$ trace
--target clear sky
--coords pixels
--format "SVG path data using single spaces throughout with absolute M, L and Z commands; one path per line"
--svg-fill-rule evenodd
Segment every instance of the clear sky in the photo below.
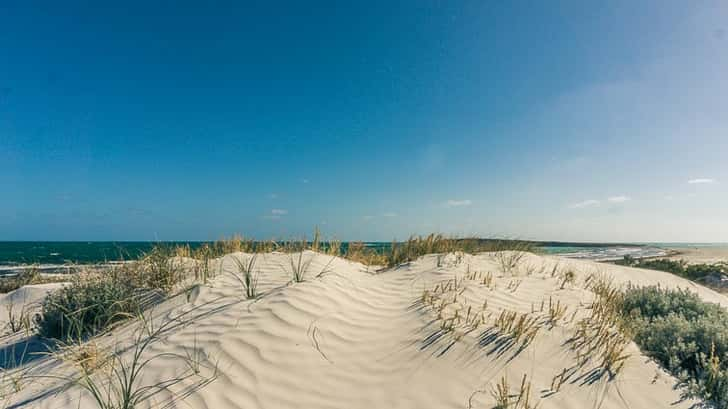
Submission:
M 0 240 L 181 240 L 212 239 L 238 232 L 260 238 L 309 235 L 315 226 L 341 239 L 385 240 L 434 231 L 454 234 L 585 241 L 728 241 L 728 1 L 495 2 L 491 1 L 415 1 L 401 2 L 118 2 L 114 7 L 95 2 L 2 2 L 0 15 Z

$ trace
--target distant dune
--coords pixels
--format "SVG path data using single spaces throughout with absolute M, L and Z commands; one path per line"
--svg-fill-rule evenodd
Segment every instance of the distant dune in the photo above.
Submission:
M 144 369 L 142 384 L 162 383 L 186 371 L 186 363 L 174 356 L 197 354 L 201 368 L 199 376 L 183 377 L 144 401 L 144 407 L 193 408 L 265 408 L 270 409 L 379 408 L 492 408 L 495 404 L 493 392 L 504 377 L 517 394 L 524 376 L 530 384 L 530 400 L 541 408 L 687 408 L 696 402 L 680 401 L 675 380 L 629 343 L 624 368 L 613 378 L 601 371 L 596 360 L 571 372 L 578 358 L 569 342 L 579 321 L 589 316 L 586 307 L 594 295 L 584 285 L 599 274 L 617 283 L 690 288 L 706 300 L 728 306 L 726 297 L 668 273 L 527 254 L 507 273 L 493 254 L 429 256 L 379 274 L 361 264 L 308 251 L 302 255 L 309 264 L 304 282 L 289 285 L 290 254 L 266 253 L 258 257 L 260 299 L 246 301 L 234 276 L 235 260 L 249 257 L 240 252 L 218 259 L 216 268 L 223 273 L 209 284 L 172 298 L 155 309 L 159 321 L 182 316 L 146 353 L 159 356 Z M 61 380 L 39 378 L 12 397 L 13 407 L 54 408 L 79 408 L 94 407 L 87 394 L 76 387 L 65 389 Z M 499 335 L 493 324 L 506 312 L 531 316 L 538 329 L 528 344 Z M 33 361 L 26 373 L 42 374 L 72 371 L 52 358 L 44 357 Z M 104 346 L 130 344 L 132 323 L 97 341 Z M 549 314 L 549 305 L 565 310 L 560 314 Z
M 721 246 L 699 247 L 700 246 L 677 248 L 673 249 L 678 253 L 670 256 L 669 258 L 675 260 L 685 260 L 689 263 L 694 264 L 705 263 L 710 264 L 722 262 L 728 262 L 728 245 Z

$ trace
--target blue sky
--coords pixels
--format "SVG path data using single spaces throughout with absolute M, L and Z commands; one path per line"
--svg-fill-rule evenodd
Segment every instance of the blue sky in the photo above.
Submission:
M 0 12 L 0 240 L 181 240 L 212 239 L 238 232 L 260 238 L 301 236 L 318 225 L 326 234 L 344 239 L 385 240 L 434 231 L 454 234 L 585 241 L 728 241 L 728 5 L 724 1 L 507 2 L 331 2 L 219 2 L 214 7 L 184 2 L 128 2 L 112 7 L 70 2 L 2 4 Z

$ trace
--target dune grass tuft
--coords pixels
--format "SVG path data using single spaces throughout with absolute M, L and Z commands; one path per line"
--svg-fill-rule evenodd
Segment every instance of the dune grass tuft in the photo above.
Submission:
M 515 393 L 511 392 L 511 388 L 506 376 L 501 377 L 500 381 L 492 389 L 491 394 L 495 400 L 495 405 L 493 409 L 537 409 L 538 404 L 533 404 L 531 400 L 531 382 L 527 380 L 527 376 L 525 373 L 522 378 L 520 386 Z
M 0 277 L 0 293 L 7 293 L 27 285 L 43 284 L 66 281 L 64 276 L 44 276 L 37 267 L 33 266 L 23 270 L 16 275 L 12 276 Z
M 6 329 L 10 331 L 10 333 L 17 333 L 24 330 L 27 336 L 33 329 L 33 324 L 30 311 L 24 303 L 18 308 L 17 304 L 13 303 L 6 304 Z
M 239 281 L 247 299 L 252 299 L 258 297 L 257 288 L 259 275 L 255 270 L 255 266 L 257 258 L 257 254 L 254 254 L 246 259 L 245 261 L 236 257 L 234 259 L 238 272 L 233 274 L 235 278 Z
M 629 327 L 633 332 L 635 342 L 646 354 L 652 357 L 680 380 L 684 396 L 704 399 L 719 409 L 728 409 L 728 335 L 728 312 L 721 306 L 703 301 L 695 294 L 685 290 L 669 290 L 654 286 L 641 288 L 629 287 L 624 293 L 619 307 L 622 315 L 627 318 Z
M 43 301 L 40 314 L 36 317 L 36 322 L 40 335 L 47 338 L 53 338 L 65 341 L 79 339 L 98 333 L 113 324 L 126 319 L 133 315 L 138 314 L 141 308 L 141 302 L 139 293 L 131 280 L 116 274 L 111 274 L 107 276 L 82 276 L 74 277 L 70 284 L 52 293 Z
M 53 355 L 79 369 L 79 375 L 43 375 L 39 377 L 64 380 L 79 387 L 87 392 L 98 409 L 136 409 L 145 401 L 162 391 L 173 392 L 168 388 L 190 376 L 200 375 L 190 368 L 201 368 L 201 362 L 194 362 L 190 356 L 171 353 L 147 354 L 149 346 L 161 339 L 162 334 L 172 326 L 180 322 L 176 319 L 170 319 L 155 327 L 152 319 L 139 313 L 138 318 L 139 324 L 135 331 L 130 346 L 117 345 L 116 350 L 100 352 L 93 343 L 83 343 L 71 344 Z M 165 357 L 184 362 L 187 370 L 171 377 L 155 383 L 145 383 L 142 376 L 146 368 L 154 361 Z M 217 365 L 211 367 L 212 374 L 209 379 L 214 379 L 217 375 Z
M 304 251 L 297 252 L 299 253 L 289 255 L 289 262 L 290 270 L 289 272 L 292 282 L 297 283 L 303 282 L 305 279 L 311 264 L 314 258 L 311 256 L 307 258 L 304 255 Z

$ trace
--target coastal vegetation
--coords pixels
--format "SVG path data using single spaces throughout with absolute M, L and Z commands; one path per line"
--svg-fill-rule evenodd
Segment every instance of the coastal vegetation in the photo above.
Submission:
M 312 239 L 258 242 L 237 237 L 192 249 L 187 245 L 172 246 L 160 244 L 139 258 L 104 270 L 93 270 L 67 277 L 67 283 L 50 293 L 42 302 L 31 326 L 24 312 L 13 312 L 12 329 L 35 331 L 49 343 L 53 355 L 78 367 L 80 375 L 68 380 L 90 393 L 99 408 L 134 407 L 164 384 L 147 385 L 139 381 L 150 357 L 145 351 L 160 338 L 162 328 L 144 318 L 156 304 L 200 286 L 220 274 L 232 275 L 239 283 L 241 303 L 267 296 L 257 288 L 267 259 L 277 256 L 282 270 L 276 273 L 290 280 L 281 287 L 319 279 L 331 264 L 321 259 L 340 257 L 392 272 L 422 256 L 435 254 L 424 262 L 437 273 L 453 273 L 431 287 L 425 287 L 419 303 L 432 312 L 436 328 L 427 343 L 441 338 L 455 344 L 474 334 L 477 344 L 496 356 L 510 350 L 514 357 L 552 335 L 544 333 L 559 332 L 567 336 L 561 344 L 575 357 L 575 365 L 556 369 L 549 393 L 556 393 L 579 376 L 576 371 L 583 371 L 591 379 L 603 379 L 608 383 L 620 375 L 632 353 L 632 341 L 678 380 L 684 398 L 698 398 L 720 409 L 728 409 L 728 313 L 720 305 L 707 303 L 686 290 L 670 290 L 657 287 L 620 287 L 600 273 L 584 278 L 575 267 L 549 263 L 532 265 L 526 254 L 537 251 L 528 241 L 449 238 L 441 235 L 416 236 L 380 249 L 361 244 L 322 239 L 317 229 Z M 503 408 L 536 408 L 531 382 L 524 377 L 514 393 L 505 376 L 491 389 L 491 397 Z M 529 291 L 544 281 L 552 288 L 544 300 L 531 302 L 530 312 L 510 306 L 488 307 L 489 294 L 499 290 L 511 298 L 527 286 Z M 101 335 L 118 334 L 117 329 L 135 321 L 141 326 L 125 347 L 126 356 L 111 348 L 98 347 Z M 683 277 L 702 277 L 704 266 L 692 267 L 682 262 L 658 262 L 647 264 L 671 269 Z M 181 376 L 199 375 L 204 358 L 196 346 L 179 356 L 191 370 Z M 560 295 L 584 289 L 595 295 L 589 303 L 576 305 L 564 303 Z M 486 263 L 487 269 L 470 267 L 474 259 Z M 16 278 L 21 282 L 33 282 L 33 275 Z M 315 328 L 311 334 L 317 347 L 321 349 Z M 479 260 L 466 255 L 490 252 Z M 629 264 L 642 267 L 646 260 Z M 474 293 L 486 298 L 473 299 Z
M 27 285 L 44 284 L 64 281 L 66 278 L 60 275 L 52 276 L 44 276 L 38 269 L 33 266 L 24 269 L 17 274 L 5 277 L 0 277 L 0 293 L 7 293 Z
M 504 270 L 511 271 L 526 252 L 536 250 L 531 243 L 514 240 L 486 240 L 474 238 L 454 238 L 436 234 L 413 236 L 403 242 L 393 241 L 389 247 L 374 249 L 360 242 L 343 244 L 335 239 L 324 241 L 318 228 L 310 241 L 306 239 L 283 241 L 257 241 L 238 235 L 192 249 L 188 244 L 173 246 L 161 243 L 137 259 L 112 267 L 107 271 L 80 273 L 66 279 L 70 282 L 46 298 L 36 319 L 39 332 L 44 337 L 63 340 L 83 339 L 98 333 L 119 322 L 136 316 L 147 307 L 184 286 L 197 282 L 206 283 L 214 274 L 211 261 L 227 254 L 240 252 L 252 254 L 246 261 L 237 260 L 237 271 L 233 274 L 240 283 L 246 298 L 257 298 L 258 274 L 255 269 L 257 254 L 276 251 L 290 254 L 288 272 L 293 283 L 304 281 L 313 258 L 304 254 L 307 249 L 381 268 L 395 267 L 427 254 L 456 252 L 475 253 L 488 251 L 493 252 Z M 189 281 L 189 272 L 182 268 L 179 258 L 193 259 L 194 281 Z M 37 275 L 23 276 L 17 278 L 18 284 L 35 282 Z
M 673 260 L 664 258 L 652 259 L 635 259 L 629 256 L 625 256 L 622 260 L 617 261 L 616 264 L 639 268 L 655 270 L 668 272 L 684 278 L 690 280 L 698 282 L 719 291 L 725 291 L 726 286 L 723 282 L 728 276 L 728 262 L 708 263 L 689 263 L 684 260 Z
M 43 302 L 36 323 L 41 336 L 65 341 L 72 340 L 79 340 L 95 334 L 118 322 L 130 317 L 139 312 L 141 305 L 135 283 L 114 271 L 106 275 L 81 275 L 73 277 L 70 283 L 51 293 Z
M 634 340 L 645 353 L 657 361 L 680 381 L 685 397 L 700 398 L 712 403 L 719 409 L 728 409 L 728 312 L 721 306 L 703 301 L 695 294 L 685 290 L 669 290 L 654 286 L 640 288 L 634 287 L 628 288 L 619 298 L 618 307 Z

